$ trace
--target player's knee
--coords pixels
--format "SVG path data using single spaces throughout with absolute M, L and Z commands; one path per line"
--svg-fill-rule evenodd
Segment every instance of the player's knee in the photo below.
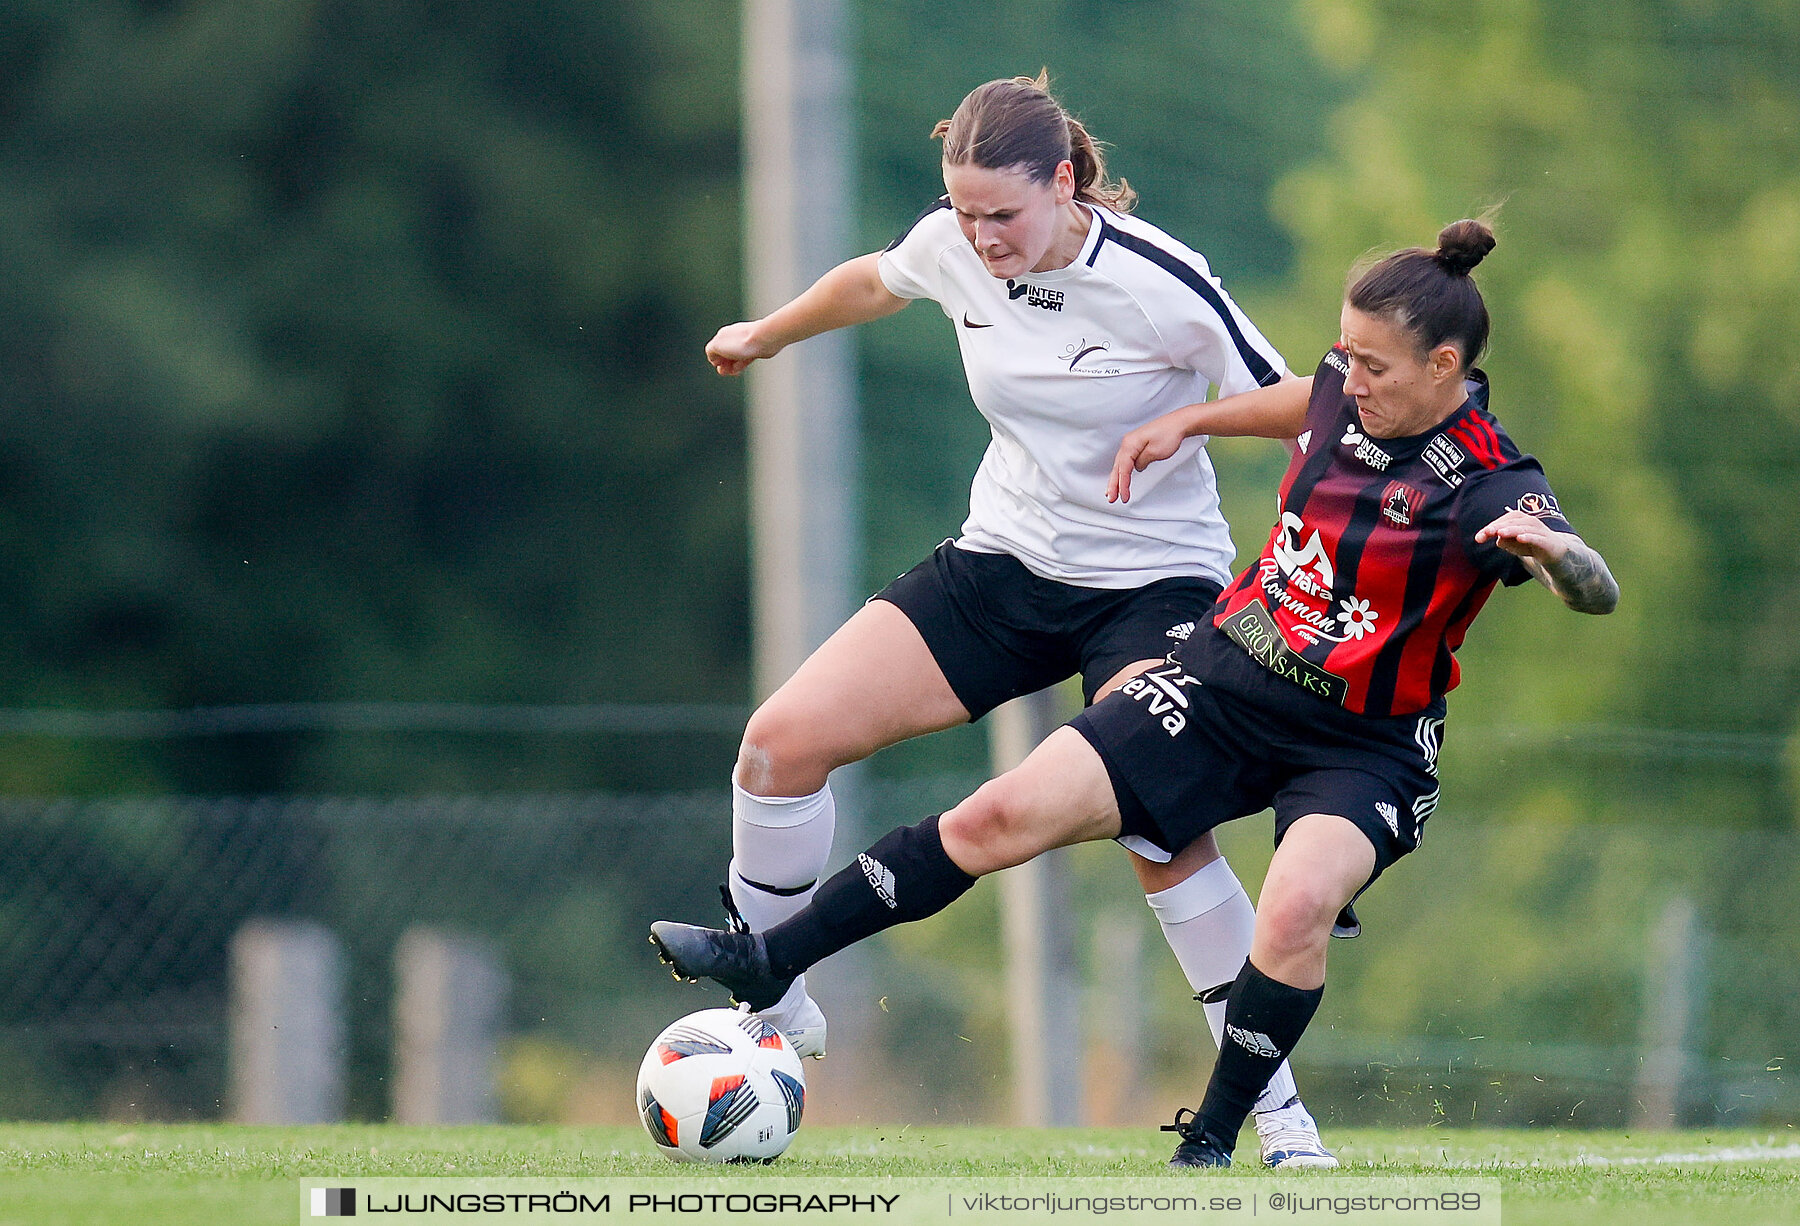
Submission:
M 939 824 L 940 836 L 946 840 L 969 846 L 986 848 L 993 844 L 1001 828 L 997 813 L 985 795 L 990 785 L 985 783 L 974 794 L 941 815 Z
M 738 755 L 735 775 L 738 785 L 753 794 L 764 796 L 808 795 L 824 785 L 826 776 L 835 765 L 805 719 L 773 700 L 759 707 L 748 721 Z
M 997 863 L 1011 864 L 1031 857 L 1032 822 L 1029 802 L 1023 791 L 1006 776 L 984 783 L 969 799 L 942 815 L 939 830 L 963 847 L 979 848 Z
M 1329 937 L 1332 921 L 1343 905 L 1325 883 L 1291 879 L 1281 883 L 1281 888 L 1273 891 L 1265 889 L 1257 905 L 1257 926 L 1259 943 L 1269 950 L 1291 955 L 1323 945 Z

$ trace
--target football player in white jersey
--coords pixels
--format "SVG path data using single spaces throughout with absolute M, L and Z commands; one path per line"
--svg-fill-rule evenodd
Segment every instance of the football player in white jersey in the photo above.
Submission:
M 720 374 L 733 375 L 807 337 L 891 315 L 919 297 L 935 299 L 955 326 L 973 399 L 993 430 L 961 535 L 867 602 L 751 715 L 734 774 L 730 901 L 752 930 L 782 922 L 809 901 L 829 854 L 835 820 L 828 773 L 900 741 L 971 721 L 1003 702 L 1080 673 L 1088 703 L 1160 660 L 1203 622 L 1235 558 L 1202 439 L 1193 439 L 1121 504 L 1102 497 L 1120 439 L 1172 409 L 1287 378 L 1284 361 L 1229 298 L 1198 253 L 1129 214 L 1136 194 L 1108 177 L 1096 143 L 1050 94 L 1042 77 L 992 81 L 973 90 L 938 128 L 947 192 L 884 251 L 847 260 L 769 316 L 720 328 L 705 352 Z M 1204 1007 L 1216 1041 L 1222 1033 L 1224 995 L 1249 953 L 1255 910 L 1209 833 L 1174 857 L 1144 841 L 1122 840 L 1170 945 Z M 1283 1064 L 1256 1108 L 1265 1164 L 1272 1166 L 1336 1166 Z M 805 1056 L 823 1054 L 826 1022 L 801 979 L 767 1015 Z

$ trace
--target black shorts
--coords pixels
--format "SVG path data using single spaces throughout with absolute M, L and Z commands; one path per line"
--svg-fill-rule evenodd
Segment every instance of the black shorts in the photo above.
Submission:
M 1424 823 L 1438 805 L 1436 763 L 1442 732 L 1441 707 L 1418 715 L 1384 718 L 1361 716 L 1299 690 L 1292 683 L 1262 669 L 1208 623 L 1167 661 L 1136 677 L 1072 722 L 1099 754 L 1112 781 L 1121 814 L 1122 836 L 1134 836 L 1173 853 L 1223 822 L 1275 808 L 1277 845 L 1294 820 L 1316 812 L 1341 816 L 1355 824 L 1373 844 L 1377 860 L 1369 881 L 1419 845 Z
M 1128 664 L 1162 657 L 1206 620 L 1221 589 L 1217 583 L 1201 577 L 1167 578 L 1136 589 L 1102 589 L 1082 587 L 1039 577 L 1010 555 L 971 552 L 946 541 L 929 557 L 872 597 L 897 605 L 919 631 L 954 692 L 974 720 L 1013 698 L 1037 691 L 1080 673 L 1086 702 L 1092 703 L 1096 691 Z

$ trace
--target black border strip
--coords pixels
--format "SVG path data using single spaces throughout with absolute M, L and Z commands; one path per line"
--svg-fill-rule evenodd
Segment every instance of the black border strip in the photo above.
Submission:
M 940 209 L 947 209 L 951 207 L 949 198 L 946 194 L 924 208 L 892 241 L 883 251 L 890 252 L 897 248 L 921 222 Z
M 1092 266 L 1101 246 L 1109 240 L 1139 255 L 1167 271 L 1207 302 L 1220 316 L 1243 362 L 1260 386 L 1270 386 L 1280 381 L 1281 376 L 1264 356 L 1250 344 L 1238 324 L 1229 305 L 1219 291 L 1207 279 L 1178 257 L 1163 250 L 1147 240 L 1114 227 L 1103 220 L 1103 233 L 1087 263 Z

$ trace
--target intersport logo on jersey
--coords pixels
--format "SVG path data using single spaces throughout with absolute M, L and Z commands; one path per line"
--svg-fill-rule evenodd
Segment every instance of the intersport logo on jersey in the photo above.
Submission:
M 1026 306 L 1053 312 L 1062 312 L 1066 299 L 1065 291 L 1052 289 L 1031 283 L 1008 280 L 1007 284 L 1009 300 L 1016 301 L 1023 297 Z
M 1392 457 L 1359 430 L 1355 423 L 1349 423 L 1340 441 L 1342 445 L 1354 448 L 1355 458 L 1377 471 L 1385 471 L 1392 462 Z

